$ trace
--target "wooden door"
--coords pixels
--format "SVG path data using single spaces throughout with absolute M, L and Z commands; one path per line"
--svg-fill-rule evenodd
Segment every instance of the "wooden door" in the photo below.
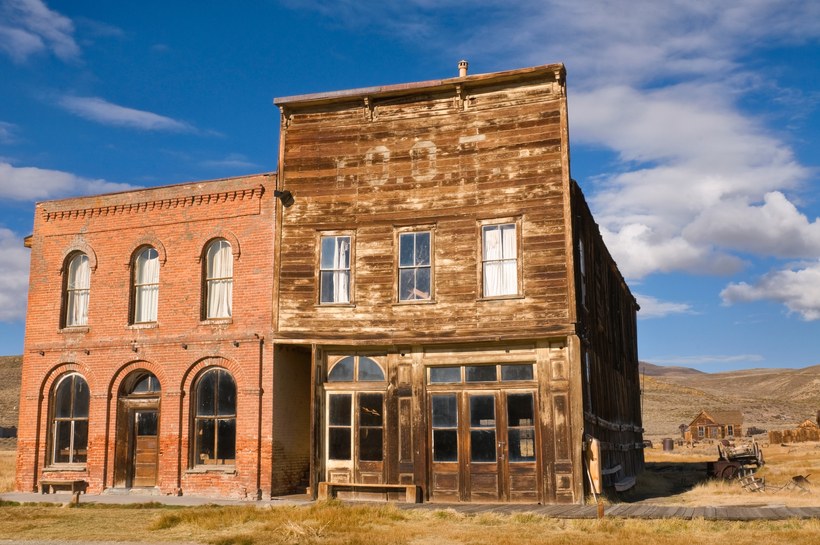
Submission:
M 136 410 L 132 412 L 134 416 L 133 427 L 133 443 L 132 464 L 133 472 L 132 487 L 155 487 L 157 482 L 158 446 L 158 410 Z
M 499 393 L 493 391 L 467 392 L 467 418 L 464 427 L 468 427 L 466 460 L 468 480 L 467 495 L 470 501 L 497 501 L 504 498 L 502 485 L 504 450 L 505 443 L 502 439 L 505 435 L 499 407 Z
M 385 436 L 385 401 L 383 392 L 327 392 L 326 435 L 326 464 L 328 481 L 339 483 L 354 483 L 379 484 L 384 482 Z
M 431 452 L 430 490 L 432 499 L 439 501 L 461 501 L 463 480 L 461 469 L 461 442 L 459 401 L 461 396 L 456 391 L 430 394 L 429 408 L 431 432 L 429 441 Z
M 502 400 L 504 411 L 503 427 L 499 429 L 500 444 L 502 451 L 505 491 L 504 495 L 508 501 L 539 502 L 538 461 L 539 444 L 535 417 L 538 413 L 535 402 L 535 393 L 531 391 L 506 391 Z

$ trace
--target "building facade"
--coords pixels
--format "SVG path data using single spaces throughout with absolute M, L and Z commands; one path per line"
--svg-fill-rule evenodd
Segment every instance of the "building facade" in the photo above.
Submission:
M 619 467 L 633 477 L 643 466 L 635 316 L 638 307 L 605 247 L 578 185 L 570 177 L 565 71 L 562 64 L 418 83 L 276 99 L 282 117 L 276 190 L 294 196 L 286 209 L 274 197 L 273 174 L 39 204 L 32 240 L 32 270 L 21 421 L 18 469 L 18 489 L 32 489 L 41 481 L 75 475 L 87 480 L 89 490 L 151 488 L 161 492 L 261 497 L 307 488 L 311 494 L 446 501 L 580 503 L 588 489 L 584 447 L 595 438 L 599 468 Z M 146 410 L 157 423 L 155 448 L 141 428 Z M 88 427 L 84 450 L 65 439 Z M 233 281 L 231 312 L 225 317 L 226 281 Z M 238 201 L 213 197 L 228 192 L 250 193 Z M 236 448 L 219 451 L 233 436 Z

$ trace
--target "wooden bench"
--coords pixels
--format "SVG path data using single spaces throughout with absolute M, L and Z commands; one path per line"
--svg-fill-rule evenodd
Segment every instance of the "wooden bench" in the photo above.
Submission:
M 636 476 L 623 476 L 622 466 L 620 464 L 610 468 L 602 469 L 601 472 L 602 476 L 607 477 L 610 485 L 614 487 L 617 492 L 623 492 L 630 489 L 636 485 Z M 621 479 L 617 479 L 620 475 Z
M 342 491 L 358 491 L 356 490 L 379 492 L 400 491 L 404 491 L 404 501 L 408 503 L 418 503 L 418 495 L 419 487 L 416 485 L 373 483 L 374 484 L 358 483 L 319 482 L 318 485 L 318 500 L 325 500 L 336 497 L 337 492 Z
M 50 493 L 54 493 L 57 487 L 68 487 L 68 488 L 72 494 L 79 492 L 85 492 L 87 484 L 85 480 L 81 479 L 44 479 L 39 482 L 42 495 L 43 494 Z

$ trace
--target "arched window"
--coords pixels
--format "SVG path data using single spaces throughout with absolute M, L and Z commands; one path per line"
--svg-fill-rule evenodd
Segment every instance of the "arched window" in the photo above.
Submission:
M 205 284 L 206 297 L 204 315 L 205 319 L 216 318 L 230 318 L 232 314 L 233 261 L 233 256 L 230 243 L 224 239 L 216 239 L 209 244 L 206 252 L 205 275 Z
M 133 271 L 133 310 L 132 323 L 145 323 L 156 322 L 157 318 L 159 279 L 159 253 L 152 247 L 145 247 L 135 255 Z
M 75 253 L 70 257 L 66 267 L 66 276 L 64 298 L 64 305 L 65 313 L 63 321 L 64 327 L 85 326 L 88 322 L 88 308 L 90 289 L 90 268 L 88 256 L 83 253 Z
M 159 382 L 155 375 L 149 372 L 145 372 L 141 373 L 133 373 L 133 377 L 130 376 L 126 383 L 124 383 L 124 395 L 158 395 L 161 391 L 161 387 Z
M 236 385 L 232 377 L 225 369 L 213 368 L 206 371 L 198 378 L 195 388 L 194 404 L 195 408 L 193 464 L 220 465 L 235 463 L 236 438 Z
M 370 358 L 362 356 L 347 356 L 340 360 L 333 366 L 328 374 L 328 382 L 350 382 L 354 381 L 363 382 L 377 382 L 385 380 L 384 372 L 378 363 Z
M 74 373 L 67 375 L 60 379 L 55 388 L 52 403 L 52 439 L 51 462 L 55 464 L 69 464 L 86 463 L 87 457 L 89 401 L 90 397 L 87 383 L 81 375 Z

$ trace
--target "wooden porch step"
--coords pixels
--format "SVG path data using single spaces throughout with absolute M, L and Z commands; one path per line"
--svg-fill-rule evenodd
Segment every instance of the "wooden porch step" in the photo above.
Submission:
M 371 484 L 367 483 L 350 483 L 318 482 L 318 490 L 317 499 L 322 500 L 326 500 L 330 498 L 334 498 L 339 491 L 344 491 L 357 490 L 379 492 L 387 492 L 393 490 L 404 491 L 406 503 L 418 503 L 419 487 L 415 485 L 375 483 Z

